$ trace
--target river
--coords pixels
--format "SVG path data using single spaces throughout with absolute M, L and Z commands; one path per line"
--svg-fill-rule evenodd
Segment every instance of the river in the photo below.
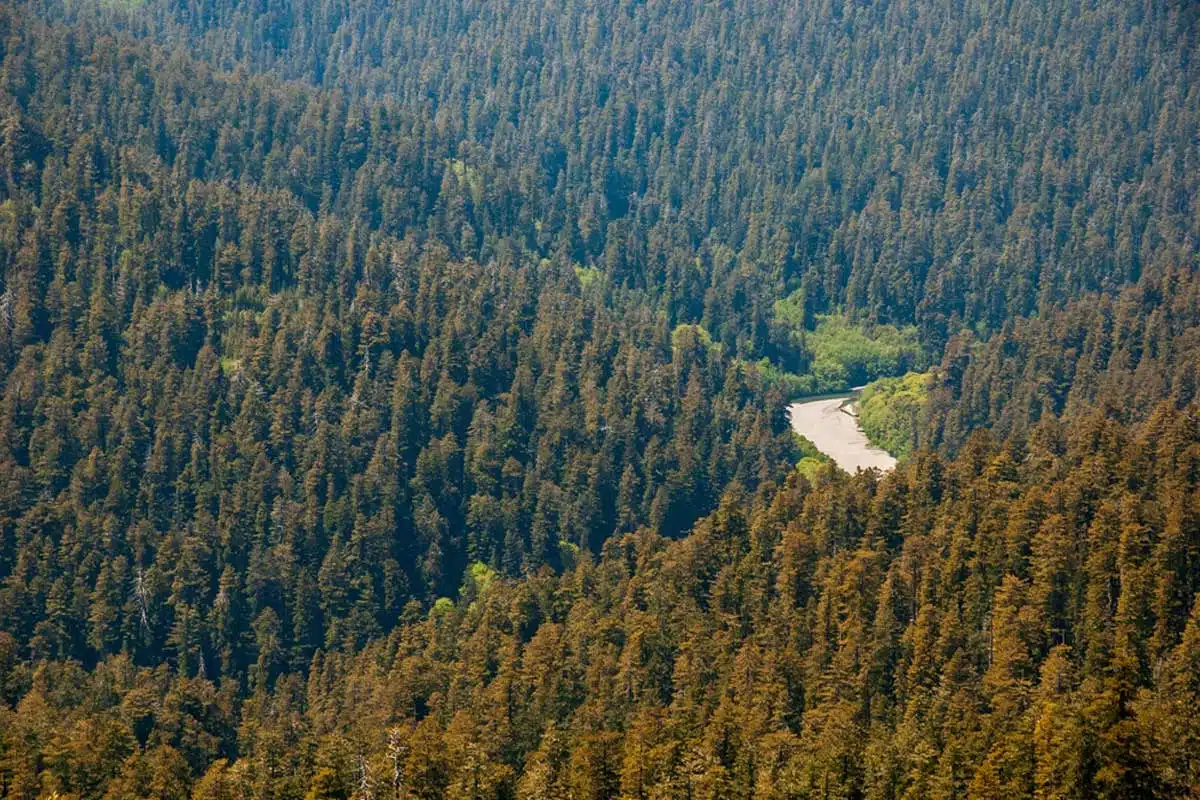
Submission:
M 841 395 L 798 402 L 790 405 L 788 410 L 792 428 L 813 443 L 817 449 L 834 460 L 844 470 L 853 473 L 860 468 L 876 468 L 886 472 L 895 466 L 897 460 L 885 451 L 871 444 L 861 429 L 850 405 L 855 395 Z

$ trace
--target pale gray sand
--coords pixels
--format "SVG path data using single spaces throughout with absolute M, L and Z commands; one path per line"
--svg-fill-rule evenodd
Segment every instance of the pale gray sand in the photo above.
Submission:
M 871 444 L 859 427 L 856 418 L 841 407 L 850 401 L 848 395 L 800 402 L 789 405 L 789 417 L 794 430 L 809 440 L 823 453 L 831 458 L 844 470 L 853 473 L 860 468 L 877 468 L 883 471 L 891 470 L 897 461 L 885 451 Z

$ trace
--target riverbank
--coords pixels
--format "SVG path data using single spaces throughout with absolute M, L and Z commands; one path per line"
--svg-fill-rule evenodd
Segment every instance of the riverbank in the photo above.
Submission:
M 849 408 L 857 394 L 842 394 L 811 399 L 791 404 L 788 408 L 789 417 L 793 430 L 811 441 L 816 448 L 829 457 L 842 469 L 852 473 L 860 469 L 877 469 L 887 472 L 895 467 L 896 459 L 882 449 L 873 445 L 859 426 L 857 418 Z

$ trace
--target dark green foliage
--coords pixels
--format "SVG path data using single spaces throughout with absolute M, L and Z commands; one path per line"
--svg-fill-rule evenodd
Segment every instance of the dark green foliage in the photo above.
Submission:
M 219 68 L 267 74 L 339 92 L 349 103 L 309 109 L 298 125 L 322 124 L 299 148 L 266 152 L 274 126 L 216 113 L 202 135 L 175 149 L 189 166 L 205 152 L 219 152 L 222 173 L 261 175 L 289 188 L 314 211 L 326 202 L 397 235 L 427 225 L 454 253 L 486 262 L 505 237 L 539 253 L 601 270 L 612 287 L 635 287 L 654 296 L 670 324 L 698 321 L 740 358 L 770 357 L 791 373 L 807 373 L 808 355 L 774 319 L 776 300 L 791 297 L 803 327 L 811 328 L 816 315 L 842 309 L 855 320 L 918 326 L 922 341 L 934 355 L 963 326 L 989 331 L 1088 291 L 1105 290 L 1195 258 L 1197 229 L 1194 153 L 1200 98 L 1194 90 L 1199 13 L 1194 3 L 1171 1 L 966 0 L 957 4 L 797 0 L 718 3 L 422 0 L 400 3 L 293 0 L 265 5 L 216 0 L 148 0 L 134 12 L 96 11 L 97 2 L 37 2 L 44 14 L 91 25 L 81 39 L 112 26 L 187 50 Z M 153 142 L 187 104 L 172 101 L 163 115 L 129 114 L 126 125 L 152 124 L 145 137 Z M 272 112 L 271 104 L 251 103 L 246 112 Z M 132 83 L 120 102 L 138 98 Z
M 285 162 L 313 143 L 338 138 L 349 109 L 340 99 L 244 76 L 224 76 L 148 47 L 39 25 L 7 10 L 6 69 L 32 59 L 39 65 L 18 95 L 21 115 L 58 134 L 39 154 L 42 163 L 5 183 L 3 258 L 6 306 L 0 434 L 0 628 L 34 659 L 75 659 L 88 665 L 123 651 L 141 665 L 168 663 L 181 673 L 270 688 L 283 673 L 306 668 L 317 649 L 358 648 L 398 624 L 408 603 L 455 593 L 468 562 L 482 562 L 513 577 L 576 561 L 615 533 L 646 526 L 672 537 L 684 533 L 732 483 L 752 488 L 795 463 L 795 449 L 783 417 L 763 412 L 783 402 L 751 371 L 694 336 L 672 336 L 662 315 L 634 302 L 582 290 L 570 266 L 500 242 L 488 264 L 458 259 L 429 232 L 411 231 L 402 239 L 372 225 L 366 202 L 339 192 L 313 210 L 304 200 L 306 173 L 322 184 L 347 164 L 342 149 L 313 153 L 299 171 Z M 374 192 L 420 180 L 421 161 L 394 157 L 414 124 L 381 109 L 368 151 L 388 161 L 393 177 L 368 184 Z M 211 135 L 214 117 L 255 136 Z M 56 129 L 68 111 L 76 122 Z M 355 184 L 351 171 L 334 183 Z
M 1197 667 L 1200 663 L 1197 381 L 1197 7 L 1182 2 L 654 2 L 230 0 L 28 1 L 0 6 L 0 796 L 92 798 L 985 798 L 1184 797 L 1200 792 Z M 787 430 L 785 399 L 933 365 L 927 402 L 911 377 L 875 386 L 864 400 L 864 421 L 897 449 L 922 446 L 891 476 L 839 474 Z
M 1089 295 L 1039 318 L 1014 321 L 986 342 L 964 333 L 952 339 L 936 372 L 927 409 L 928 431 L 926 443 L 959 447 L 973 429 L 987 426 L 1002 436 L 1027 434 L 1041 419 L 1059 416 L 1074 417 L 1100 406 L 1112 417 L 1126 421 L 1144 419 L 1166 398 L 1180 409 L 1197 401 L 1200 391 L 1200 280 L 1193 265 L 1182 263 L 1160 275 L 1150 275 L 1115 295 Z
M 1186 797 L 1200 779 L 1195 753 L 1200 629 L 1200 505 L 1200 417 L 1164 403 L 1136 427 L 1089 413 L 1064 433 L 1043 425 L 1028 441 L 974 436 L 954 461 L 921 452 L 886 478 L 823 471 L 811 482 L 798 474 L 755 498 L 731 496 L 681 542 L 646 533 L 608 540 L 602 557 L 556 576 L 546 572 L 517 581 L 497 579 L 481 566 L 472 567 L 462 603 L 446 600 L 356 654 L 318 655 L 305 687 L 290 676 L 242 701 L 232 765 L 228 701 L 206 681 L 174 678 L 113 655 L 86 675 L 78 667 L 42 666 L 16 711 L 0 710 L 8 785 L 21 787 L 40 757 L 43 782 L 69 790 L 120 772 L 112 787 L 142 786 L 188 771 L 241 797 L 300 797 L 301 789 L 267 780 L 289 758 L 288 774 L 312 796 L 351 796 L 364 783 L 430 797 L 667 796 L 717 789 L 737 797 L 887 797 L 922 792 L 931 797 Z M 95 751 L 73 743 L 78 736 L 105 737 Z M 140 756 L 119 764 L 144 739 Z

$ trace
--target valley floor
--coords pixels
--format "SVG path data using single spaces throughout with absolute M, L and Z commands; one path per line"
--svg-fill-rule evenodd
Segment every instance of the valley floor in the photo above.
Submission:
M 856 418 L 849 408 L 850 395 L 794 403 L 789 406 L 789 416 L 793 430 L 809 440 L 823 453 L 831 458 L 843 469 L 852 474 L 860 468 L 868 469 L 874 468 L 886 471 L 893 469 L 897 461 L 890 454 L 872 444 L 860 428 Z

